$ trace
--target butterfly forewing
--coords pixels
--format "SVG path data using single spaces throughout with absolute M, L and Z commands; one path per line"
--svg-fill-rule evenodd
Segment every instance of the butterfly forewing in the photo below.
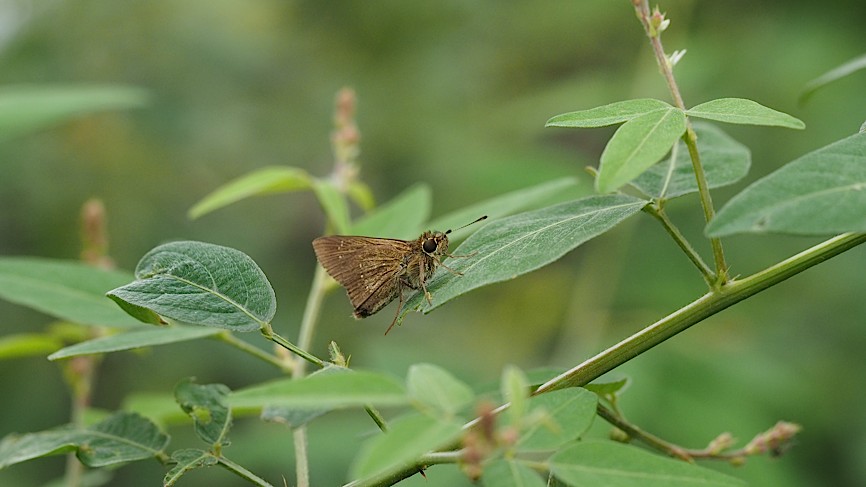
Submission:
M 346 289 L 351 302 L 355 310 L 355 315 L 360 318 L 372 315 L 397 297 L 400 290 L 399 281 L 403 273 L 403 257 L 410 249 L 409 242 L 400 240 L 357 236 L 328 236 L 313 240 L 313 246 L 318 259 L 328 273 Z

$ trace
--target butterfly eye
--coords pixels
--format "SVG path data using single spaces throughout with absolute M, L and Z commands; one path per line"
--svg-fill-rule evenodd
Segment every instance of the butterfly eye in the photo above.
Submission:
M 437 246 L 436 240 L 431 238 L 425 240 L 422 245 L 422 248 L 425 253 L 431 254 L 436 250 Z

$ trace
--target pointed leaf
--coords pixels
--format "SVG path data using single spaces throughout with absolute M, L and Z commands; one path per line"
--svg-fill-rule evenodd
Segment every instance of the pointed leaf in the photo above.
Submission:
M 86 86 L 52 86 L 25 85 L 21 86 L 7 86 L 0 89 L 0 141 L 37 130 L 94 112 L 133 108 L 145 105 L 148 98 L 147 92 L 138 88 L 126 86 Z
M 186 473 L 194 469 L 213 466 L 217 464 L 217 458 L 209 452 L 197 449 L 183 449 L 172 452 L 171 459 L 175 464 L 165 475 L 163 481 L 163 487 L 168 487 L 173 485 Z
M 598 176 L 596 180 L 596 188 L 601 194 L 613 191 L 634 179 L 661 159 L 684 133 L 686 126 L 685 114 L 678 109 L 670 107 L 643 114 L 626 122 L 615 132 L 602 153 Z
M 372 236 L 387 238 L 410 239 L 418 237 L 423 230 L 422 226 L 429 216 L 432 203 L 432 192 L 427 184 L 419 184 L 411 187 L 354 223 L 349 233 L 353 235 Z
M 736 124 L 742 124 L 772 126 L 777 126 L 795 129 L 802 129 L 806 126 L 802 121 L 788 114 L 771 109 L 752 100 L 737 98 L 722 98 L 700 104 L 686 111 L 688 116 Z
M 251 331 L 259 328 L 273 318 L 276 308 L 274 291 L 263 272 L 249 256 L 237 250 L 207 243 L 190 241 L 181 241 L 161 245 L 148 252 L 140 261 L 136 269 L 136 281 L 108 292 L 111 299 L 150 309 L 161 316 L 182 323 L 231 329 L 235 331 Z
M 433 296 L 433 305 L 429 305 L 419 292 L 407 299 L 405 311 L 417 308 L 423 304 L 425 313 L 455 297 L 481 286 L 514 278 L 553 262 L 583 243 L 609 230 L 628 217 L 638 212 L 645 205 L 646 201 L 623 195 L 597 195 L 493 221 L 476 232 L 454 251 L 454 255 L 470 255 L 470 257 L 450 259 L 444 263 L 463 276 L 455 275 L 440 268 L 426 286 Z
M 149 458 L 161 453 L 168 442 L 168 436 L 163 433 L 151 422 L 138 414 L 120 412 L 86 429 L 74 429 L 67 427 L 16 436 L 11 434 L 0 441 L 0 469 L 35 458 L 77 450 L 77 456 L 86 466 L 99 467 Z
M 714 125 L 697 122 L 694 127 L 698 137 L 697 143 L 702 165 L 710 188 L 715 188 L 733 184 L 747 175 L 751 161 L 749 148 L 735 140 Z M 649 197 L 670 199 L 698 191 L 697 184 L 690 156 L 684 142 L 680 140 L 672 151 L 672 157 L 654 165 L 630 183 Z
M 506 412 L 512 425 L 522 425 L 523 418 L 527 411 L 527 405 L 529 397 L 529 382 L 527 377 L 522 370 L 514 366 L 507 366 L 503 371 L 501 388 L 501 392 L 504 400 L 510 404 Z
M 544 487 L 548 484 L 537 473 L 527 466 L 517 461 L 500 458 L 485 465 L 482 477 L 482 485 L 485 487 Z
M 718 213 L 706 229 L 706 234 L 715 237 L 745 232 L 756 233 L 775 232 L 805 235 L 829 235 L 847 232 L 866 232 L 866 142 L 866 134 L 856 134 L 800 157 L 767 176 L 757 181 L 729 201 Z
M 233 392 L 229 397 L 229 403 L 232 408 L 249 407 L 262 407 L 266 405 L 281 405 L 301 409 L 315 409 L 345 407 L 362 407 L 368 404 L 379 405 L 401 405 L 409 402 L 405 391 L 400 383 L 390 376 L 371 372 L 347 370 L 341 373 L 311 375 L 300 380 L 284 379 L 249 387 Z
M 740 487 L 747 484 L 740 480 L 706 468 L 654 454 L 629 445 L 609 441 L 589 440 L 575 444 L 556 453 L 549 459 L 551 472 L 559 479 L 570 485 L 602 485 L 612 487 Z
M 387 432 L 375 437 L 363 445 L 354 461 L 352 469 L 352 477 L 368 481 L 381 478 L 412 464 L 425 454 L 451 443 L 457 439 L 462 432 L 461 424 L 456 422 L 445 422 L 423 415 L 417 414 L 401 418 L 391 423 Z
M 311 187 L 311 178 L 307 172 L 300 168 L 281 166 L 271 166 L 255 170 L 221 186 L 203 198 L 190 209 L 188 213 L 189 218 L 194 219 L 215 210 L 247 198 L 254 196 L 308 189 Z
M 221 329 L 181 326 L 169 326 L 171 327 L 147 328 L 98 338 L 66 347 L 50 355 L 47 359 L 54 360 L 75 356 L 127 350 L 173 343 L 201 338 L 222 333 Z
M 600 396 L 608 396 L 615 395 L 622 391 L 624 391 L 629 382 L 628 378 L 624 378 L 619 380 L 610 382 L 604 382 L 587 384 L 584 388 Z
M 866 53 L 845 63 L 829 71 L 807 83 L 802 94 L 800 96 L 800 101 L 802 102 L 808 99 L 816 91 L 826 85 L 840 79 L 848 76 L 860 70 L 866 69 Z
M 531 397 L 528 402 L 530 426 L 522 435 L 517 445 L 517 450 L 524 451 L 553 450 L 560 446 L 578 439 L 591 425 L 596 413 L 597 401 L 597 396 L 583 388 L 570 388 L 550 392 Z
M 140 323 L 124 313 L 103 297 L 107 291 L 129 281 L 133 276 L 123 271 L 107 271 L 78 262 L 25 257 L 2 257 L 0 261 L 0 298 L 35 309 L 60 319 L 74 322 L 79 324 L 118 327 L 139 327 Z
M 444 231 L 462 226 L 486 214 L 491 221 L 492 220 L 518 212 L 556 203 L 561 202 L 566 194 L 573 193 L 577 185 L 577 179 L 566 177 L 539 184 L 500 195 L 460 209 L 435 219 L 427 225 L 427 229 Z M 449 236 L 450 241 L 459 241 L 478 229 L 471 226 L 452 232 Z
M 446 418 L 451 418 L 462 408 L 474 399 L 474 394 L 469 386 L 457 379 L 447 371 L 437 366 L 430 364 L 415 364 L 410 367 L 407 378 L 407 392 L 410 399 L 431 407 L 435 411 L 443 413 Z
M 571 112 L 555 116 L 547 121 L 545 127 L 602 127 L 622 123 L 649 112 L 661 109 L 672 108 L 668 103 L 654 99 L 634 99 L 614 103 L 586 110 Z
M 196 434 L 204 441 L 209 444 L 218 451 L 219 447 L 228 444 L 227 436 L 232 424 L 232 417 L 231 412 L 226 404 L 226 399 L 231 390 L 223 384 L 195 384 L 192 379 L 186 379 L 177 385 L 174 392 L 176 400 L 183 410 L 192 418 Z

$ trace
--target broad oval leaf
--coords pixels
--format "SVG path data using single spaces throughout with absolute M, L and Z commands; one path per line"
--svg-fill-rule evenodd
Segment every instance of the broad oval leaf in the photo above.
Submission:
M 749 99 L 733 98 L 721 98 L 700 104 L 686 111 L 687 116 L 729 123 L 770 126 L 777 126 L 795 129 L 801 129 L 805 128 L 804 122 L 788 114 L 774 110 Z
M 425 184 L 417 184 L 404 191 L 393 199 L 377 208 L 353 224 L 350 233 L 356 235 L 404 239 L 417 238 L 423 230 L 422 226 L 429 216 L 432 203 L 432 193 L 429 186 Z
M 743 481 L 703 467 L 651 453 L 636 447 L 610 441 L 588 440 L 577 443 L 558 452 L 549 459 L 551 472 L 559 479 L 569 485 L 601 485 L 615 487 L 740 487 L 747 485 Z
M 168 319 L 183 323 L 230 329 L 236 331 L 251 331 L 259 328 L 273 318 L 276 308 L 275 294 L 265 275 L 250 257 L 235 249 L 202 242 L 181 241 L 161 245 L 148 252 L 139 262 L 135 273 L 137 280 L 109 292 L 108 296 L 119 303 L 124 302 L 151 310 Z
M 174 326 L 154 328 L 145 328 L 94 339 L 79 343 L 63 348 L 48 356 L 49 361 L 75 356 L 120 351 L 167 344 L 196 339 L 223 333 L 221 329 L 213 328 Z
M 495 460 L 484 466 L 482 477 L 482 485 L 485 487 L 544 487 L 548 485 L 536 472 L 524 464 L 518 461 L 501 458 Z
M 352 477 L 364 481 L 373 481 L 384 477 L 391 473 L 411 465 L 423 455 L 454 442 L 462 433 L 461 423 L 444 421 L 420 414 L 415 414 L 400 418 L 389 425 L 388 431 L 371 439 L 362 447 L 354 461 L 351 470 Z
M 717 127 L 711 124 L 696 122 L 693 127 L 698 137 L 697 145 L 704 171 L 710 188 L 721 187 L 735 183 L 747 175 L 751 162 L 750 150 Z M 654 198 L 663 198 L 670 199 L 698 191 L 691 159 L 684 141 L 680 140 L 671 152 L 671 158 L 654 165 L 630 183 L 645 194 Z
M 77 457 L 88 467 L 99 467 L 150 458 L 162 452 L 169 440 L 168 436 L 149 420 L 135 413 L 119 412 L 102 421 L 85 429 L 76 429 L 65 427 L 40 432 L 21 435 L 9 435 L 0 442 L 0 469 L 35 458 L 77 450 Z
M 606 146 L 601 156 L 599 172 L 596 182 L 596 189 L 602 193 L 613 191 L 628 183 L 660 160 L 672 147 L 686 130 L 686 118 L 682 111 L 672 106 L 643 114 L 628 121 L 619 127 Z
M 733 198 L 721 209 L 706 228 L 706 234 L 715 237 L 747 232 L 754 233 L 774 232 L 804 235 L 831 235 L 846 232 L 866 232 L 866 134 L 856 134 L 800 157 L 767 176 L 755 182 Z
M 407 392 L 410 399 L 430 407 L 436 412 L 444 413 L 446 418 L 451 418 L 462 408 L 474 399 L 474 394 L 470 387 L 442 368 L 431 364 L 415 364 L 410 367 L 407 377 Z
M 657 99 L 634 99 L 614 103 L 590 109 L 560 114 L 549 119 L 546 123 L 545 127 L 582 127 L 586 128 L 607 126 L 622 123 L 649 112 L 661 109 L 672 108 L 669 104 Z
M 311 187 L 311 178 L 307 172 L 300 168 L 281 166 L 271 166 L 258 169 L 231 181 L 221 186 L 203 198 L 190 209 L 188 213 L 189 218 L 194 219 L 220 208 L 253 196 L 308 189 Z
M 139 327 L 140 323 L 126 314 L 104 298 L 106 292 L 129 281 L 133 276 L 127 272 L 104 270 L 78 262 L 26 257 L 0 257 L 0 298 L 35 309 L 60 319 L 74 322 L 79 324 L 118 327 Z
M 409 297 L 403 312 L 424 306 L 425 313 L 458 296 L 481 286 L 514 278 L 553 262 L 583 243 L 611 229 L 625 219 L 641 210 L 647 201 L 625 195 L 597 195 L 500 219 L 487 224 L 467 239 L 453 254 L 469 257 L 448 259 L 444 264 L 464 275 L 456 275 L 443 269 L 438 270 L 426 286 L 433 297 L 433 304 L 429 306 L 420 292 Z
M 98 86 L 53 86 L 24 85 L 20 86 L 7 86 L 0 89 L 0 141 L 91 113 L 101 111 L 134 108 L 145 105 L 148 100 L 148 94 L 145 90 L 134 87 L 114 85 Z
M 272 405 L 291 407 L 299 409 L 325 409 L 341 407 L 362 407 L 369 404 L 378 405 L 402 405 L 408 403 L 408 398 L 402 385 L 390 376 L 372 372 L 347 370 L 336 373 L 310 375 L 302 379 L 283 379 L 245 388 L 231 393 L 229 397 L 229 405 L 234 408 L 245 407 L 254 408 Z

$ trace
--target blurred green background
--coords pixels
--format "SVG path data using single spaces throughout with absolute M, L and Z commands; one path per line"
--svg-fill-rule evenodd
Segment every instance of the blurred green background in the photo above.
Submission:
M 185 216 L 190 206 L 219 185 L 258 167 L 285 163 L 325 176 L 333 165 L 329 141 L 334 93 L 345 85 L 358 92 L 362 174 L 382 203 L 417 181 L 429 182 L 434 191 L 434 216 L 510 190 L 566 175 L 580 176 L 583 194 L 593 190 L 582 168 L 595 163 L 613 128 L 579 131 L 543 129 L 549 116 L 629 98 L 668 96 L 629 1 L 600 0 L 531 2 L 465 2 L 218 0 L 28 1 L 0 0 L 0 85 L 126 84 L 148 89 L 152 100 L 142 109 L 96 114 L 0 144 L 0 254 L 78 259 L 80 207 L 87 198 L 98 197 L 107 205 L 112 258 L 129 270 L 147 250 L 170 239 L 197 239 L 238 248 L 255 258 L 273 283 L 279 304 L 274 328 L 286 337 L 295 337 L 315 262 L 310 241 L 321 234 L 324 220 L 311 194 L 290 194 L 251 199 L 191 222 Z M 615 371 L 634 379 L 622 403 L 631 420 L 673 442 L 700 448 L 721 431 L 730 431 L 743 443 L 781 418 L 804 425 L 797 446 L 780 459 L 753 458 L 742 468 L 714 465 L 760 485 L 837 486 L 866 484 L 866 394 L 862 385 L 866 362 L 864 250 L 858 248 L 714 317 Z M 496 382 L 504 365 L 567 368 L 696 298 L 705 290 L 701 278 L 655 222 L 642 215 L 541 271 L 473 292 L 427 316 L 415 315 L 383 339 L 393 308 L 358 323 L 342 291 L 328 295 L 312 352 L 325 357 L 327 341 L 336 340 L 357 367 L 391 371 L 402 378 L 411 363 L 435 362 L 475 385 Z M 676 71 L 687 105 L 727 96 L 750 98 L 805 120 L 806 131 L 724 125 L 724 129 L 753 150 L 752 180 L 809 151 L 854 133 L 866 117 L 862 72 L 826 88 L 801 107 L 796 99 L 805 82 L 864 52 L 866 8 L 864 1 L 699 1 L 663 1 L 672 24 L 664 39 L 666 50 L 689 49 Z M 96 387 L 94 406 L 115 409 L 130 392 L 168 393 L 185 376 L 237 387 L 276 376 L 276 371 L 230 348 L 205 340 L 106 357 Z M 41 430 L 68 421 L 68 400 L 57 366 L 41 357 L 0 362 L 0 434 Z M 374 427 L 361 411 L 327 415 L 310 426 L 313 485 L 336 485 L 345 480 L 347 464 Z M 228 455 L 274 483 L 293 482 L 291 431 L 246 418 L 238 422 Z M 741 236 L 724 241 L 733 273 L 746 276 L 819 240 L 778 236 Z M 0 471 L 0 485 L 39 485 L 62 474 L 63 459 L 55 456 Z M 0 301 L 2 334 L 43 329 L 46 316 Z M 696 197 L 671 202 L 670 213 L 707 256 Z M 153 460 L 118 469 L 111 485 L 154 485 L 165 469 Z M 404 485 L 463 485 L 455 468 L 438 467 Z M 226 472 L 194 472 L 182 485 L 238 485 Z M 197 445 L 188 428 L 172 428 L 172 449 Z M 713 194 L 719 208 L 742 184 Z

